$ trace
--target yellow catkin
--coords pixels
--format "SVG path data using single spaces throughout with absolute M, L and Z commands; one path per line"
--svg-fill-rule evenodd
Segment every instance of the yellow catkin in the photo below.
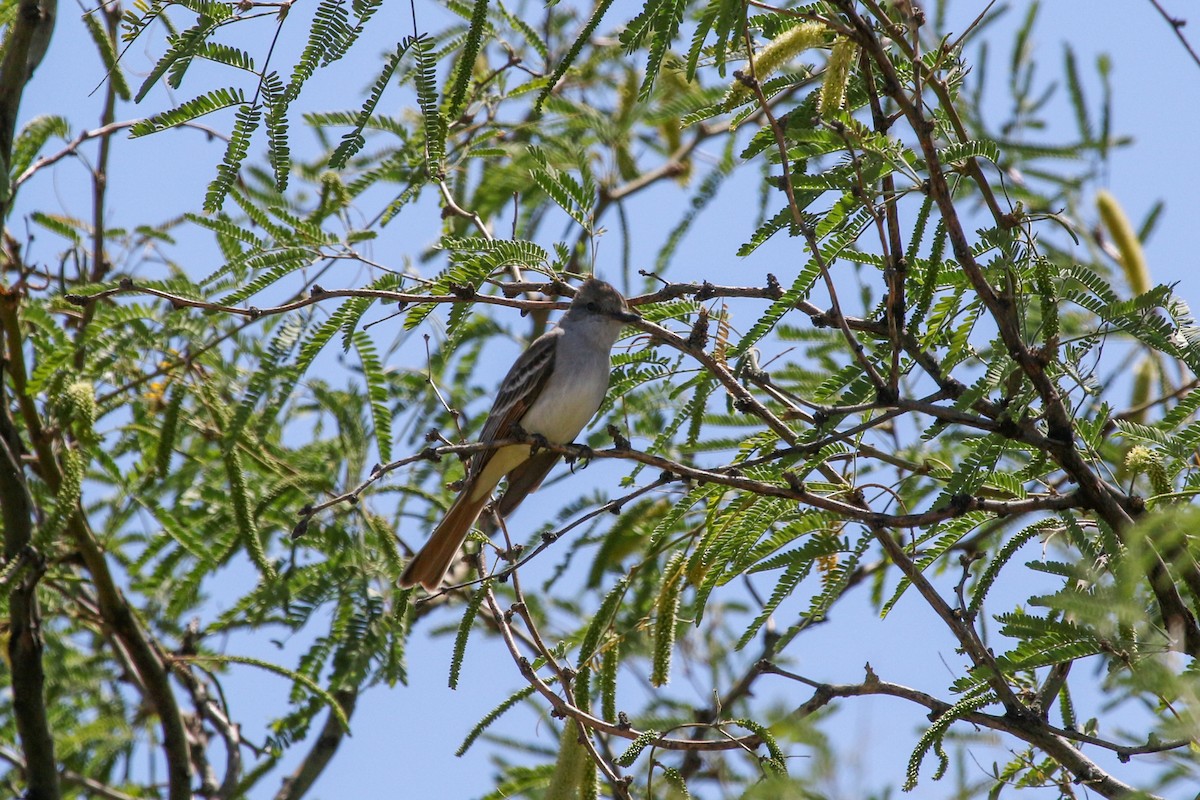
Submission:
M 39 530 L 36 544 L 43 548 L 55 540 L 65 527 L 71 516 L 77 509 L 81 494 L 82 483 L 86 465 L 78 450 L 66 447 L 61 456 L 61 481 L 55 496 L 54 507 Z
M 668 563 L 664 571 L 664 579 L 656 603 L 656 613 L 654 625 L 654 645 L 650 683 L 656 687 L 661 687 L 667 684 L 669 679 L 672 651 L 678 624 L 678 616 L 685 560 L 682 552 L 677 552 Z
M 595 769 L 586 748 L 579 738 L 583 733 L 573 720 L 567 719 L 560 737 L 559 751 L 554 770 L 545 796 L 575 800 L 585 797 L 588 792 L 584 782 L 595 782 Z
M 1156 495 L 1167 495 L 1173 491 L 1166 468 L 1160 455 L 1146 447 L 1140 444 L 1129 449 L 1125 457 L 1125 468 L 1134 475 L 1146 474 Z
M 1148 448 L 1142 445 L 1130 447 L 1125 456 L 1124 464 L 1126 468 L 1138 474 L 1144 473 L 1149 463 L 1154 457 L 1153 452 Z
M 1142 294 L 1150 289 L 1149 271 L 1141 245 L 1126 215 L 1114 196 L 1106 190 L 1100 190 L 1097 195 L 1097 205 L 1101 219 L 1119 254 L 1119 261 L 1131 289 L 1136 296 Z
M 95 392 L 92 382 L 82 380 L 73 383 L 65 389 L 64 396 L 72 418 L 89 431 L 94 425 L 96 414 Z
M 857 45 L 849 39 L 839 38 L 833 47 L 829 58 L 819 99 L 819 113 L 824 117 L 841 110 L 844 101 L 851 68 L 857 53 Z
M 839 564 L 840 559 L 837 553 L 824 555 L 818 556 L 816 560 L 823 585 L 828 585 L 833 576 L 835 571 Z
M 755 56 L 754 63 L 755 77 L 760 84 L 782 66 L 803 51 L 825 45 L 829 37 L 829 30 L 819 23 L 802 23 L 783 32 L 774 39 Z M 731 107 L 745 100 L 752 92 L 741 80 L 734 80 L 725 99 L 726 107 Z

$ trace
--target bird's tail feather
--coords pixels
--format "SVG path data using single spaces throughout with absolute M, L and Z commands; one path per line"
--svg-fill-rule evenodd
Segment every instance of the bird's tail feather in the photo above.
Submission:
M 429 592 L 437 589 L 466 538 L 469 531 L 490 498 L 490 493 L 484 491 L 478 499 L 470 499 L 471 491 L 463 490 L 433 532 L 430 538 L 407 566 L 399 581 L 400 587 L 407 588 L 420 584 Z

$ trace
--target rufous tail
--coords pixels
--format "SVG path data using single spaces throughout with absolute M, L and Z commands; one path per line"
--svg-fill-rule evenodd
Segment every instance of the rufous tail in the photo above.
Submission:
M 404 589 L 419 584 L 431 592 L 437 589 L 466 538 L 470 529 L 490 499 L 490 492 L 483 492 L 478 500 L 468 499 L 471 492 L 469 488 L 462 491 L 426 543 L 408 564 L 398 583 Z

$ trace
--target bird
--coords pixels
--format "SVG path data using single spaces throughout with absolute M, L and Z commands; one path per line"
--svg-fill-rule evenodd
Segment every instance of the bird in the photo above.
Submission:
M 505 440 L 520 431 L 542 437 L 551 444 L 570 444 L 597 412 L 607 393 L 611 371 L 611 352 L 623 326 L 641 318 L 613 286 L 593 276 L 584 281 L 558 324 L 532 342 L 517 359 L 501 382 L 478 441 L 483 444 Z M 425 544 L 407 565 L 398 583 L 403 589 L 420 585 L 432 593 L 439 586 L 472 527 L 490 499 L 494 489 L 506 475 L 508 484 L 495 509 L 502 518 L 512 512 L 528 494 L 535 491 L 560 457 L 559 453 L 534 449 L 530 444 L 515 444 L 475 453 L 469 460 L 462 489 Z

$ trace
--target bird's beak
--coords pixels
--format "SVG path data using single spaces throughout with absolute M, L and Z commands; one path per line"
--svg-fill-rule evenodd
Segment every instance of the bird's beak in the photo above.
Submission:
M 619 312 L 615 314 L 615 318 L 625 323 L 634 323 L 642 320 L 642 315 L 641 315 L 635 311 L 630 310 L 623 312 Z

